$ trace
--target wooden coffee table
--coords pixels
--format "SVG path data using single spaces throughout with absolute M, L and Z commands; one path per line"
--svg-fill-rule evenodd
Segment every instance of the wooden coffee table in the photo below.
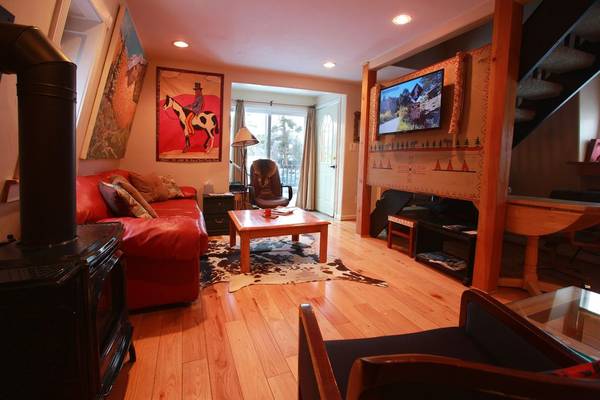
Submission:
M 295 209 L 291 215 L 281 216 L 274 219 L 265 218 L 263 215 L 263 210 L 242 210 L 228 211 L 230 222 L 230 247 L 236 246 L 236 234 L 240 235 L 240 248 L 241 252 L 240 261 L 240 267 L 242 272 L 246 273 L 250 272 L 250 240 L 256 238 L 291 235 L 293 241 L 299 241 L 299 234 L 314 233 L 320 233 L 320 239 L 319 262 L 324 263 L 327 261 L 327 239 L 329 222 L 318 218 L 312 214 L 300 209 Z

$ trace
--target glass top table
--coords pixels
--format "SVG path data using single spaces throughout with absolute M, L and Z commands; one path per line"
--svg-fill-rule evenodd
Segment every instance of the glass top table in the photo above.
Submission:
M 506 304 L 509 308 L 526 318 L 541 329 L 566 345 L 579 354 L 591 360 L 600 360 L 600 294 L 573 286 Z

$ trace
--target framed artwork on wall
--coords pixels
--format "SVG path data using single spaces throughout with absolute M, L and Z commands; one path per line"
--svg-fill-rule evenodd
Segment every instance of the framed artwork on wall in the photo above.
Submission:
M 119 11 L 116 21 L 97 93 L 82 150 L 81 159 L 120 159 L 124 157 L 133 120 L 139 99 L 143 82 L 147 67 L 147 63 L 141 43 L 130 15 L 126 7 L 122 6 Z
M 156 160 L 170 162 L 220 162 L 222 155 L 222 126 L 224 74 L 201 72 L 161 67 L 157 67 L 156 111 Z

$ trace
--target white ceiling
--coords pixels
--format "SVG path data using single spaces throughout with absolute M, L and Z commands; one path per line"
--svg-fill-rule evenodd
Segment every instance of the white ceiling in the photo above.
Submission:
M 128 5 L 145 50 L 149 56 L 177 60 L 195 60 L 204 64 L 226 64 L 351 80 L 361 80 L 361 64 L 418 37 L 488 1 L 484 0 L 231 0 L 127 0 Z M 411 14 L 413 22 L 403 26 L 392 25 L 391 18 L 400 13 Z M 174 40 L 185 40 L 191 45 L 188 49 L 179 49 L 171 45 Z M 338 65 L 329 71 L 321 65 L 329 59 Z

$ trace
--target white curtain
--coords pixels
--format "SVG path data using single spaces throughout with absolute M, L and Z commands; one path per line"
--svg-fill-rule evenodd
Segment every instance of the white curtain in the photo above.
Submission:
M 239 182 L 246 186 L 247 183 L 247 178 L 237 166 L 242 167 L 243 161 L 243 148 L 239 147 L 232 147 L 232 160 L 234 164 L 232 168 L 231 178 L 232 182 Z M 245 126 L 245 109 L 243 100 L 236 100 L 235 111 L 233 125 L 234 126 L 233 133 L 232 142 L 239 129 Z
M 304 146 L 303 153 L 296 204 L 298 207 L 309 210 L 314 210 L 316 206 L 316 179 L 317 157 L 316 119 L 316 108 L 312 106 L 308 108 L 306 123 Z

